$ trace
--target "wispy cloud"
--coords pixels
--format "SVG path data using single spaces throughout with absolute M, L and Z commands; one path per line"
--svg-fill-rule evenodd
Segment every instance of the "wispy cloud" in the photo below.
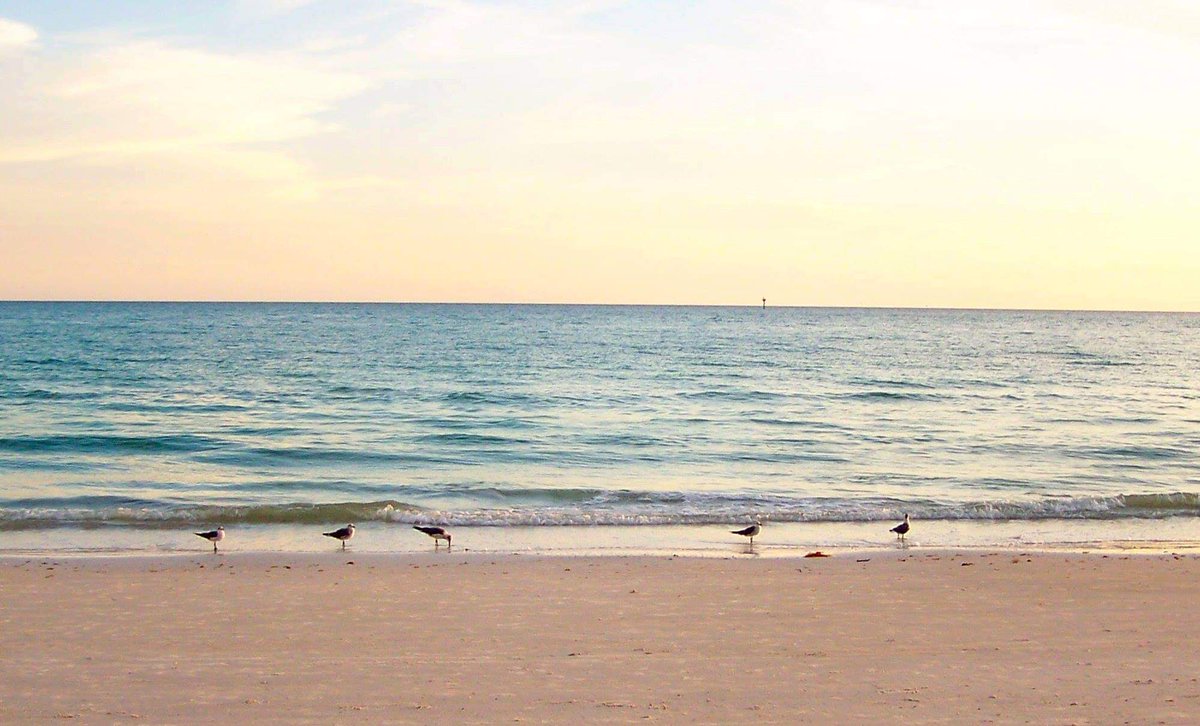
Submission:
M 34 28 L 21 22 L 0 18 L 0 56 L 33 48 L 37 44 L 38 34 Z
M 237 12 L 244 16 L 253 17 L 266 17 L 288 13 L 317 3 L 322 0 L 236 0 L 236 6 Z
M 367 90 L 370 82 L 354 74 L 322 68 L 301 56 L 284 54 L 229 54 L 153 41 L 132 40 L 81 49 L 64 57 L 44 57 L 35 62 L 18 90 L 22 100 L 6 110 L 15 128 L 0 145 L 0 163 L 65 162 L 120 164 L 151 156 L 175 160 L 183 164 L 223 164 L 234 175 L 272 178 L 291 187 L 311 184 L 304 164 L 277 145 L 338 130 L 337 124 L 322 117 L 341 101 Z
M 577 33 L 573 32 L 568 22 L 573 16 L 566 5 L 562 11 L 532 10 L 521 6 L 493 5 L 470 2 L 451 1 L 424 3 L 430 10 L 420 21 L 401 31 L 397 36 L 398 45 L 410 62 L 427 63 L 457 63 L 476 62 L 503 58 L 551 55 L 569 48 Z
M 395 275 L 443 269 L 440 297 L 488 276 L 463 271 L 462 259 L 535 260 L 568 249 L 570 267 L 600 248 L 617 260 L 648 255 L 751 276 L 787 270 L 820 246 L 830 279 L 859 280 L 857 269 L 832 270 L 847 239 L 859 245 L 858 263 L 882 280 L 910 259 L 953 259 L 962 240 L 988 238 L 995 249 L 1013 245 L 1012 259 L 1036 259 L 1055 244 L 1084 257 L 1105 236 L 1116 260 L 1135 258 L 1152 242 L 1160 257 L 1195 224 L 1180 222 L 1200 181 L 1200 101 L 1191 89 L 1200 85 L 1200 17 L 1189 0 L 1146 0 L 1135 14 L 1088 0 L 783 0 L 670 3 L 636 0 L 370 0 L 352 4 L 301 0 L 231 0 L 222 11 L 131 27 L 115 19 L 57 34 L 8 20 L 0 25 L 0 218 L 26 217 L 30 249 L 41 249 L 47 218 L 94 221 L 108 213 L 114 230 L 159 240 L 163 220 L 179 223 L 179 239 L 224 239 L 229 250 L 241 249 L 249 223 L 281 247 L 306 238 L 320 279 L 334 257 L 387 295 Z M 542 280 L 512 261 L 513 288 L 541 289 Z M 598 300 L 631 266 L 614 265 L 609 278 L 595 280 Z M 755 245 L 753 255 L 725 254 L 731 239 Z M 211 215 L 214 204 L 238 213 Z

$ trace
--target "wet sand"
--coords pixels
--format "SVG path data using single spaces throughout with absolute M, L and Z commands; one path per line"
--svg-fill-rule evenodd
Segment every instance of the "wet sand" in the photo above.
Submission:
M 903 720 L 914 723 L 1194 723 L 1200 720 L 1200 557 L 1176 556 L 911 551 L 904 553 L 839 553 L 828 559 L 716 559 L 649 557 L 535 557 L 507 555 L 249 554 L 109 558 L 11 557 L 0 561 L 0 722 L 71 718 L 86 722 L 315 721 L 479 723 L 612 721 L 825 723 Z

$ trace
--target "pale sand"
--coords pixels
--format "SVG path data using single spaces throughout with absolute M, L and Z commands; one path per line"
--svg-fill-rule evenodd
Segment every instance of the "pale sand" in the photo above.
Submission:
M 454 555 L 394 557 L 355 555 L 240 554 L 128 559 L 0 559 L 0 722 L 72 718 L 105 723 L 138 716 L 148 722 L 243 721 L 417 722 L 604 721 L 866 723 L 901 719 L 915 723 L 1200 723 L 1200 559 L 1193 557 L 997 553 L 844 554 L 830 559 L 543 558 Z

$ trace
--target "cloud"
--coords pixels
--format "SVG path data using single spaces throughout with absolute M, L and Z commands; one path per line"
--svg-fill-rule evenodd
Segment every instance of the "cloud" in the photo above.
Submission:
M 559 55 L 576 55 L 587 50 L 591 36 L 579 26 L 589 15 L 621 4 L 605 1 L 555 4 L 543 7 L 517 3 L 497 4 L 448 0 L 419 0 L 413 4 L 417 11 L 389 42 L 376 49 L 403 59 L 412 71 L 421 66 L 434 67 L 445 64 L 465 64 Z
M 573 189 L 590 184 L 616 193 L 661 197 L 686 193 L 753 206 L 759 200 L 875 205 L 898 201 L 940 207 L 1174 204 L 1197 177 L 1192 161 L 1200 151 L 1189 131 L 1200 117 L 1200 102 L 1183 90 L 1200 83 L 1196 51 L 1165 42 L 1141 28 L 1057 11 L 1052 3 L 1018 0 L 1001 6 L 979 3 L 817 1 L 739 6 L 729 3 L 706 4 L 678 17 L 649 2 L 617 10 L 631 14 L 594 20 L 546 4 L 496 5 L 450 1 L 423 2 L 423 12 L 405 22 L 390 44 L 371 50 L 372 61 L 390 57 L 413 81 L 411 111 L 391 120 L 435 160 L 427 166 L 446 174 L 477 174 Z M 372 150 L 385 175 L 421 163 L 420 152 L 387 144 Z
M 380 105 L 372 112 L 374 117 L 385 118 L 400 117 L 411 112 L 414 108 L 412 104 L 404 103 L 388 102 Z
M 321 0 L 238 0 L 236 7 L 238 13 L 247 17 L 267 17 L 289 13 L 303 7 L 315 4 Z
M 1131 260 L 1155 244 L 1160 260 L 1184 259 L 1177 269 L 1196 270 L 1186 209 L 1200 181 L 1199 102 L 1190 89 L 1200 84 L 1197 19 L 1186 0 L 1147 0 L 1145 13 L 1124 14 L 1116 4 L 1071 0 L 962 0 L 779 0 L 752 4 L 725 0 L 688 4 L 610 0 L 383 0 L 345 5 L 291 0 L 234 0 L 226 16 L 180 19 L 161 14 L 156 25 L 138 28 L 103 23 L 47 38 L 1 25 L 0 49 L 21 50 L 18 73 L 0 73 L 0 219 L 35 252 L 49 243 L 95 245 L 94 259 L 151 257 L 167 245 L 202 270 L 214 245 L 235 261 L 247 245 L 286 264 L 307 249 L 312 265 L 281 284 L 324 282 L 330 269 L 356 269 L 340 295 L 466 297 L 497 279 L 500 266 L 528 298 L 572 297 L 568 287 L 546 290 L 545 278 L 577 282 L 544 259 L 578 268 L 609 264 L 585 299 L 635 299 L 658 292 L 625 282 L 629 260 L 710 260 L 712 270 L 759 277 L 742 262 L 754 258 L 781 277 L 824 253 L 810 276 L 860 286 L 859 267 L 883 280 L 913 259 L 943 259 L 949 277 L 961 247 L 975 262 L 1010 244 L 1009 260 L 1033 259 L 1056 245 L 1084 257 L 1101 237 Z M 22 291 L 27 270 L 83 268 L 49 261 L 7 266 Z M 317 285 L 271 293 L 322 297 L 334 288 Z M 837 295 L 831 286 L 826 302 L 890 302 Z M 247 281 L 272 265 L 241 264 Z M 857 245 L 853 265 L 839 266 L 846 246 Z M 753 254 L 721 254 L 735 244 L 753 245 Z M 491 261 L 464 271 L 462 258 Z
M 312 185 L 306 165 L 279 145 L 338 130 L 338 125 L 323 117 L 341 102 L 369 88 L 369 81 L 351 73 L 327 69 L 298 54 L 231 54 L 174 45 L 160 41 L 129 41 L 86 48 L 59 58 L 45 58 L 34 64 L 24 82 L 12 88 L 6 113 L 12 129 L 0 145 L 0 164 L 52 162 L 114 165 L 173 161 L 184 166 L 220 164 L 236 177 L 273 180 L 287 187 Z
M 11 53 L 15 53 L 33 48 L 36 44 L 38 37 L 37 31 L 32 27 L 26 24 L 11 20 L 0 18 L 0 56 Z
M 101 120 L 109 114 L 140 118 L 152 137 L 174 137 L 197 143 L 252 143 L 292 139 L 331 130 L 332 126 L 318 119 L 337 102 L 365 90 L 368 82 L 356 76 L 316 68 L 293 56 L 239 56 L 171 46 L 157 42 L 138 42 L 90 54 L 49 89 L 54 96 L 89 107 L 91 119 Z

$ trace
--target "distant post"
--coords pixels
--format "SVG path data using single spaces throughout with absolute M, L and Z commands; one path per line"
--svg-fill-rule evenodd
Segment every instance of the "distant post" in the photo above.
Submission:
M 762 298 L 762 309 L 764 309 L 765 311 L 766 305 L 766 297 Z

